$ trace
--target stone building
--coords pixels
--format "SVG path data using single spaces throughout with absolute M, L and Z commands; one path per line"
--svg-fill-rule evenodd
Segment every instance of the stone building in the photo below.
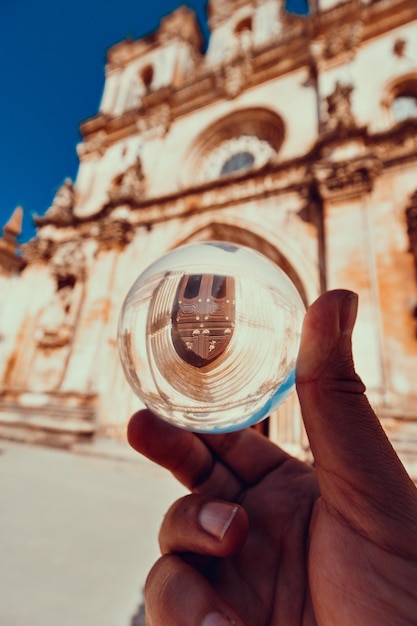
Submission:
M 76 181 L 66 180 L 45 214 L 36 218 L 37 236 L 18 249 L 20 208 L 4 228 L 0 246 L 1 290 L 0 395 L 0 435 L 36 440 L 52 439 L 64 445 L 96 434 L 124 438 L 126 420 L 139 404 L 124 378 L 117 353 L 116 336 L 117 321 L 123 298 L 137 275 L 164 252 L 187 242 L 215 239 L 244 244 L 262 252 L 289 273 L 307 306 L 324 290 L 341 287 L 359 292 L 360 308 L 354 341 L 357 368 L 366 383 L 371 400 L 397 450 L 409 468 L 417 458 L 417 80 L 417 3 L 413 0 L 314 0 L 308 18 L 285 13 L 283 0 L 209 0 L 208 5 L 209 43 L 205 52 L 195 14 L 183 5 L 162 20 L 157 32 L 140 40 L 125 40 L 108 50 L 103 96 L 99 112 L 80 125 L 83 140 L 78 147 L 80 166 Z M 269 435 L 291 451 L 303 456 L 307 447 L 295 394 L 269 419 Z

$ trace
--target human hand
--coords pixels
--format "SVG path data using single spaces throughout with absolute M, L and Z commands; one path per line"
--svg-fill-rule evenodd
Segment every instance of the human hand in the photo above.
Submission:
M 149 574 L 145 592 L 148 626 L 365 626 L 408 626 L 417 624 L 417 490 L 393 450 L 364 394 L 364 387 L 354 370 L 351 353 L 351 333 L 356 315 L 357 300 L 349 291 L 331 291 L 320 297 L 307 311 L 297 366 L 297 389 L 315 463 L 314 469 L 286 454 L 263 436 L 251 429 L 222 435 L 198 435 L 172 427 L 144 410 L 130 420 L 128 435 L 132 447 L 169 470 L 193 493 L 174 503 L 164 519 L 159 537 L 162 555 Z

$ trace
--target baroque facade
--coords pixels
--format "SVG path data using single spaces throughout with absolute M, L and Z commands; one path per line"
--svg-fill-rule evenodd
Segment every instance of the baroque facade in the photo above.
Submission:
M 307 306 L 325 289 L 348 288 L 360 293 L 360 309 L 353 342 L 357 368 L 367 386 L 369 397 L 400 456 L 416 478 L 417 446 L 417 13 L 415 0 L 317 0 L 307 17 L 287 14 L 282 0 L 209 0 L 208 7 L 210 38 L 206 52 L 202 52 L 202 37 L 193 12 L 184 6 L 162 19 L 157 32 L 141 40 L 125 40 L 108 50 L 103 96 L 99 112 L 81 125 L 82 141 L 78 147 L 80 165 L 76 181 L 65 180 L 45 215 L 35 217 L 37 235 L 18 249 L 20 208 L 4 228 L 0 248 L 2 302 L 0 356 L 0 436 L 69 443 L 96 435 L 123 437 L 128 416 L 140 405 L 124 378 L 116 347 L 117 318 L 125 295 L 138 274 L 163 253 L 184 243 L 215 239 L 243 244 L 262 252 L 287 272 Z M 303 456 L 308 450 L 295 394 L 269 419 L 269 435 L 290 451 Z

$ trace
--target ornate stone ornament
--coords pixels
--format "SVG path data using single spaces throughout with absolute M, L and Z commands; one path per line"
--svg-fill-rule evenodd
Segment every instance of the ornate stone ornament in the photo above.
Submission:
M 81 143 L 77 145 L 77 153 L 81 161 L 88 160 L 88 159 L 101 157 L 105 152 L 107 148 L 108 144 L 107 133 L 104 131 L 99 131 L 87 141 Z
M 214 180 L 226 175 L 243 172 L 246 169 L 259 169 L 268 163 L 276 156 L 276 152 L 269 142 L 253 135 L 243 135 L 225 141 L 212 151 L 202 165 L 198 177 L 201 181 Z M 227 165 L 234 157 L 246 155 L 246 159 L 247 167 L 238 167 L 227 170 Z
M 351 103 L 351 97 L 354 87 L 350 84 L 343 84 L 337 81 L 333 92 L 325 98 L 326 107 L 327 109 L 326 116 L 322 124 L 321 131 L 327 133 L 339 133 L 356 126 L 356 123 L 352 112 Z
M 137 119 L 136 124 L 137 130 L 148 137 L 153 136 L 165 136 L 170 127 L 172 116 L 170 104 L 162 103 L 149 108 L 146 112 Z
M 53 223 L 57 225 L 64 226 L 72 224 L 73 220 L 73 212 L 75 196 L 74 186 L 71 179 L 67 178 L 63 184 L 59 188 L 56 193 L 51 206 L 47 210 L 44 216 L 40 216 L 34 215 L 34 221 L 37 226 L 40 227 L 47 224 Z
M 23 256 L 26 262 L 30 263 L 41 262 L 45 262 L 49 261 L 53 254 L 56 246 L 53 241 L 47 238 L 37 236 L 22 246 Z
M 246 85 L 252 74 L 253 64 L 251 57 L 247 55 L 240 55 L 229 63 L 221 66 L 221 67 L 215 76 L 215 83 L 217 87 L 221 89 L 228 98 L 233 99 L 241 93 Z
M 345 24 L 331 30 L 325 40 L 323 51 L 323 57 L 327 59 L 332 58 L 341 54 L 354 52 L 360 43 L 363 31 L 363 21 L 357 21 L 351 23 Z
M 38 321 L 38 327 L 35 333 L 35 339 L 38 347 L 44 350 L 61 348 L 69 343 L 74 331 L 76 312 L 78 306 L 75 291 L 79 294 L 79 289 L 75 290 L 76 283 L 85 281 L 86 268 L 85 257 L 79 242 L 75 241 L 68 241 L 57 247 L 51 262 L 51 271 L 56 284 L 56 291 L 52 298 L 43 311 Z
M 129 244 L 133 237 L 134 233 L 134 228 L 127 220 L 121 219 L 106 219 L 100 223 L 98 235 L 99 250 L 108 250 L 116 248 L 122 248 Z
M 76 281 L 84 281 L 86 277 L 86 261 L 84 253 L 79 242 L 75 240 L 69 241 L 57 246 L 56 251 L 51 262 L 51 267 L 52 273 L 56 280 L 58 287 L 62 284 L 68 283 L 74 285 Z
M 119 175 L 114 179 L 108 192 L 110 200 L 113 204 L 134 203 L 138 203 L 144 198 L 146 187 L 146 180 L 143 171 L 141 158 L 138 156 L 135 161 L 126 171 Z
M 3 234 L 0 238 L 0 272 L 3 272 L 7 274 L 15 274 L 20 272 L 25 266 L 25 262 L 20 253 L 20 246 L 17 240 L 22 231 L 23 209 L 18 205 L 10 218 L 3 228 Z
M 323 162 L 315 164 L 313 168 L 314 176 L 317 182 L 319 191 L 322 198 L 335 200 L 339 198 L 353 197 L 362 195 L 372 190 L 375 178 L 382 171 L 382 163 L 376 157 L 365 157 L 342 162 Z
M 72 295 L 72 288 L 68 286 L 57 291 L 56 295 L 43 311 L 38 323 L 38 327 L 35 333 L 35 337 L 38 347 L 45 349 L 52 349 L 62 347 L 69 343 L 73 333 L 73 325 L 70 320 L 70 316 Z

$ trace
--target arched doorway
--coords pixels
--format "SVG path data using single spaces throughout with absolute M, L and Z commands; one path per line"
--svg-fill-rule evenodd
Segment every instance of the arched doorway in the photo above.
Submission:
M 278 247 L 260 235 L 241 226 L 222 222 L 218 220 L 209 223 L 191 232 L 182 239 L 176 242 L 173 248 L 190 243 L 200 242 L 213 240 L 233 243 L 251 248 L 263 254 L 285 271 L 296 287 L 306 307 L 308 306 L 307 290 L 299 274 L 290 259 L 282 253 Z M 308 442 L 301 416 L 297 395 L 294 393 L 267 418 L 254 427 L 257 431 L 273 440 L 284 449 L 300 458 L 307 458 L 309 449 Z

